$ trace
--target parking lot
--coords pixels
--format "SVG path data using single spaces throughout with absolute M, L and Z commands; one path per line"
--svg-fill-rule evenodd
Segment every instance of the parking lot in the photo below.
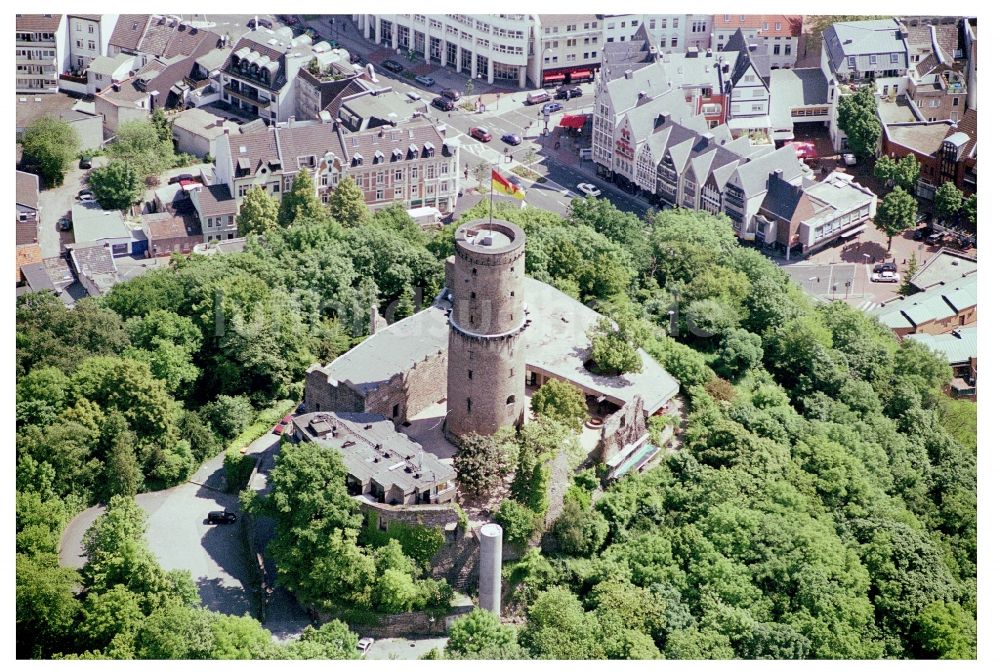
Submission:
M 853 264 L 845 264 L 820 265 L 810 264 L 798 264 L 784 267 L 794 281 L 800 285 L 804 291 L 814 296 L 820 297 L 845 299 L 865 292 L 866 288 L 864 281 L 865 269 Z

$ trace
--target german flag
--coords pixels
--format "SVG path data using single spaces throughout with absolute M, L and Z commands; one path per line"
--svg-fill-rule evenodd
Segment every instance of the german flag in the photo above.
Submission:
M 492 169 L 492 186 L 495 191 L 520 199 L 525 199 L 525 192 L 518 182 L 513 178 L 506 178 L 496 169 Z

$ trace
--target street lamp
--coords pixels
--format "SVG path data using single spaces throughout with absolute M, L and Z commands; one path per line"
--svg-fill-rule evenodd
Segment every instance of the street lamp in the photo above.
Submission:
M 870 255 L 866 253 L 862 253 L 862 256 L 866 259 L 864 275 L 865 275 L 865 288 L 867 294 L 868 284 L 870 281 L 869 274 L 868 265 L 870 261 Z

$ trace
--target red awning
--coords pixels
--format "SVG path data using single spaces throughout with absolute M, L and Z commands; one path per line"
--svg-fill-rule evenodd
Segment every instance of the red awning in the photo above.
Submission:
M 564 115 L 558 126 L 574 129 L 580 129 L 586 124 L 586 115 Z
M 588 70 L 586 71 L 575 71 L 571 73 L 571 79 L 588 79 L 593 77 L 593 73 Z
M 564 74 L 550 74 L 544 75 L 543 80 L 546 81 L 553 81 L 560 80 L 560 81 L 564 79 Z

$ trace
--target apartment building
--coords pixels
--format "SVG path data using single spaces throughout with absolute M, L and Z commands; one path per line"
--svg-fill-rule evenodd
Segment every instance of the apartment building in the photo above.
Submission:
M 453 211 L 457 197 L 459 172 L 459 146 L 456 139 L 446 139 L 430 120 L 421 119 L 396 126 L 384 126 L 353 133 L 347 131 L 336 121 L 290 122 L 248 133 L 226 134 L 216 139 L 215 158 L 216 185 L 226 186 L 238 205 L 250 188 L 262 188 L 279 201 L 290 189 L 295 176 L 303 169 L 310 170 L 318 195 L 324 203 L 341 179 L 353 179 L 361 189 L 369 206 L 376 209 L 401 201 L 408 208 L 431 206 L 445 212 Z M 206 241 L 216 231 L 205 228 Z
M 57 14 L 16 14 L 16 41 L 15 45 L 16 79 L 16 93 L 55 93 L 59 88 L 59 75 L 68 70 L 70 53 L 68 44 L 66 15 Z
M 769 57 L 769 66 L 773 69 L 794 67 L 797 57 L 798 46 L 802 25 L 802 16 L 788 15 L 741 15 L 721 14 L 712 16 L 712 39 L 716 49 L 721 49 L 733 36 L 737 30 L 742 31 L 746 38 L 760 45 L 760 49 Z
M 83 73 L 95 58 L 106 54 L 114 28 L 117 24 L 118 14 L 68 14 L 67 23 L 69 54 L 69 68 L 73 71 Z
M 739 27 L 724 46 L 724 54 L 734 54 L 735 58 L 726 88 L 728 100 L 726 121 L 732 131 L 738 135 L 747 134 L 761 144 L 769 143 L 772 124 L 770 117 L 770 62 L 767 53 L 761 50 L 758 44 L 748 39 Z
M 530 78 L 541 85 L 564 84 L 592 80 L 601 63 L 601 50 L 604 42 L 601 23 L 597 14 L 540 15 L 539 30 L 535 33 L 533 66 Z
M 524 88 L 532 76 L 532 57 L 538 55 L 534 49 L 535 34 L 539 27 L 539 17 L 533 14 L 488 14 L 478 15 L 458 14 L 436 15 L 408 14 L 356 14 L 352 16 L 358 28 L 367 39 L 391 49 L 399 49 L 423 56 L 425 63 L 436 63 L 460 73 L 492 83 L 499 81 Z M 541 83 L 532 79 L 532 85 L 537 86 Z
M 968 91 L 966 84 L 964 60 L 959 60 L 963 54 L 959 40 L 959 27 L 954 24 L 942 25 L 918 25 L 901 28 L 907 32 L 905 38 L 909 59 L 905 90 L 918 116 L 927 121 L 948 120 L 958 122 L 966 110 Z M 888 95 L 889 82 L 881 83 L 882 96 Z
M 977 110 L 968 110 L 958 124 L 947 121 L 883 124 L 882 153 L 896 159 L 910 154 L 914 155 L 921 167 L 914 193 L 919 197 L 930 199 L 938 187 L 946 181 L 952 182 L 967 196 L 977 192 Z

